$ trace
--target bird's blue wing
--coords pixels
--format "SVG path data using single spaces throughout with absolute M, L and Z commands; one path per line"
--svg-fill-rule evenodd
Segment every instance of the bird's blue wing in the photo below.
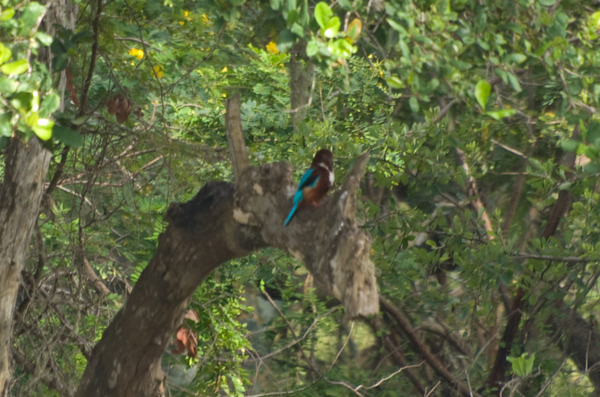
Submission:
M 284 221 L 284 226 L 288 226 L 287 225 L 295 213 L 297 209 L 299 204 L 303 198 L 303 189 L 307 187 L 313 187 L 318 183 L 319 175 L 312 167 L 303 174 L 301 178 L 297 189 L 294 196 L 293 201 L 294 205 L 289 214 L 285 222 Z
M 301 178 L 298 186 L 298 190 L 301 191 L 303 188 L 308 187 L 314 187 L 316 184 L 318 180 L 319 176 L 318 171 L 317 173 L 315 169 L 311 168 L 305 172 Z
M 311 187 L 309 188 L 315 187 L 319 179 L 319 173 L 315 169 L 311 168 L 305 172 L 301 178 L 293 200 L 294 204 L 297 204 L 301 202 L 303 198 L 303 192 L 304 188 Z

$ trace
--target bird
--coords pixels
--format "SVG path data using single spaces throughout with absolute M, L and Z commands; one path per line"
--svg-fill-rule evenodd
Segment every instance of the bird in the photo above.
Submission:
M 301 178 L 293 199 L 293 206 L 287 218 L 284 223 L 286 227 L 298 209 L 311 203 L 314 207 L 318 207 L 328 191 L 332 186 L 334 182 L 333 161 L 333 156 L 332 152 L 326 149 L 321 149 L 316 153 L 309 169 L 303 174 Z

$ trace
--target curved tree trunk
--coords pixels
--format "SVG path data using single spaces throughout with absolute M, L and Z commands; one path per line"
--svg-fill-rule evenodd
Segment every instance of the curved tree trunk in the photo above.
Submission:
M 318 287 L 343 302 L 348 317 L 355 317 L 377 313 L 379 309 L 374 267 L 370 259 L 370 238 L 356 226 L 355 217 L 358 186 L 368 160 L 366 155 L 360 158 L 339 191 L 324 200 L 319 208 L 299 212 L 290 225 L 284 228 L 283 222 L 291 206 L 295 187 L 290 166 L 286 163 L 273 163 L 255 167 L 240 166 L 244 161 L 234 160 L 237 185 L 221 181 L 208 183 L 189 203 L 172 203 L 166 215 L 169 226 L 160 237 L 156 254 L 142 274 L 126 304 L 107 328 L 89 360 L 76 395 L 81 397 L 108 396 L 156 396 L 164 376 L 160 367 L 161 356 L 182 319 L 193 292 L 209 273 L 220 264 L 267 245 L 283 249 L 302 261 L 318 282 Z M 228 103 L 228 128 L 239 124 L 239 99 Z M 240 149 L 233 153 L 246 153 Z

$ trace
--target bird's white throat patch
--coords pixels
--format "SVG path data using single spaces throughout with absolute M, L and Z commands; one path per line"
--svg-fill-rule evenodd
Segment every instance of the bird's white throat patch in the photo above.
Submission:
M 322 163 L 318 163 L 318 166 L 328 171 L 329 177 L 329 181 L 332 186 L 334 182 L 334 175 L 333 171 L 329 169 L 329 168 L 325 163 L 321 162 Z

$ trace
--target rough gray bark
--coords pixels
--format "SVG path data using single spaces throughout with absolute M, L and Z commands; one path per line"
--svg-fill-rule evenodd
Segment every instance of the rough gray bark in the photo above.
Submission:
M 5 152 L 4 178 L 0 187 L 0 396 L 9 392 L 11 345 L 14 307 L 20 279 L 33 229 L 39 213 L 42 196 L 44 192 L 44 183 L 50 160 L 50 152 L 45 149 L 37 138 L 33 138 L 26 142 L 15 136 L 10 141 Z M 68 0 L 57 0 L 51 2 L 43 1 L 48 7 L 41 25 L 50 36 L 54 34 L 55 24 L 60 24 L 68 28 L 73 28 L 76 14 L 76 7 Z M 58 91 L 61 97 L 61 111 L 63 104 L 65 81 L 64 72 L 59 75 Z M 46 64 L 51 71 L 51 54 L 43 48 L 38 59 Z
M 285 250 L 304 262 L 322 290 L 341 300 L 350 318 L 377 313 L 379 306 L 374 267 L 370 259 L 370 238 L 356 227 L 355 217 L 358 187 L 369 157 L 365 154 L 357 162 L 339 191 L 327 198 L 319 208 L 301 210 L 290 225 L 284 229 L 283 222 L 291 206 L 296 184 L 292 177 L 292 170 L 288 163 L 273 163 L 255 167 L 236 167 L 236 186 L 226 182 L 210 182 L 189 203 L 173 203 L 165 216 L 170 225 L 160 237 L 156 254 L 142 274 L 125 305 L 107 328 L 89 360 L 76 394 L 81 397 L 108 396 L 152 396 L 157 394 L 164 375 L 160 367 L 160 358 L 176 329 L 180 325 L 193 292 L 209 273 L 220 264 L 267 245 Z M 239 125 L 239 101 L 228 101 L 228 127 Z M 234 139 L 242 139 L 240 130 L 227 132 Z
M 161 236 L 156 254 L 142 275 L 123 309 L 118 314 L 104 333 L 103 338 L 95 348 L 81 381 L 76 396 L 154 396 L 163 377 L 160 367 L 160 358 L 182 318 L 194 290 L 213 269 L 227 260 L 248 254 L 251 250 L 268 245 L 285 249 L 303 261 L 324 290 L 343 301 L 348 315 L 352 317 L 377 313 L 378 299 L 373 265 L 368 259 L 370 244 L 368 237 L 356 228 L 354 218 L 356 189 L 368 157 L 363 156 L 341 190 L 327 200 L 318 209 L 301 211 L 290 226 L 283 228 L 283 221 L 290 207 L 294 185 L 291 175 L 291 167 L 286 163 L 275 163 L 249 168 L 245 171 L 239 190 L 234 192 L 233 184 L 222 182 L 208 183 L 191 202 L 171 205 L 166 216 L 169 226 Z
M 377 290 L 373 264 L 370 260 L 370 238 L 357 228 L 355 217 L 358 187 L 369 157 L 363 154 L 358 160 L 340 189 L 326 199 L 320 207 L 300 210 L 291 223 L 285 228 L 281 225 L 291 207 L 291 200 L 297 186 L 291 178 L 291 170 L 287 163 L 277 163 L 248 168 L 236 194 L 236 208 L 234 214 L 235 219 L 242 224 L 256 226 L 265 242 L 288 252 L 306 265 L 307 269 L 313 274 L 317 287 L 343 302 L 347 317 L 355 317 L 377 313 L 379 309 Z
M 44 182 L 50 159 L 50 154 L 35 137 L 28 142 L 24 142 L 18 138 L 12 138 L 6 149 L 4 177 L 0 190 L 0 395 L 8 394 L 10 375 L 11 337 L 15 302 L 21 274 L 34 225 L 38 216 L 44 186 Z
M 95 348 L 84 373 L 77 392 L 76 396 L 150 396 L 156 394 L 163 375 L 160 366 L 160 358 L 176 329 L 180 325 L 190 298 L 197 287 L 213 268 L 230 259 L 247 254 L 251 250 L 265 244 L 259 240 L 252 240 L 247 228 L 236 223 L 231 216 L 233 209 L 233 186 L 225 182 L 214 182 L 206 185 L 191 201 L 184 204 L 173 203 L 170 207 L 165 218 L 171 223 L 159 239 L 159 246 L 155 256 L 142 274 L 123 309 L 118 313 L 104 333 L 102 339 Z

